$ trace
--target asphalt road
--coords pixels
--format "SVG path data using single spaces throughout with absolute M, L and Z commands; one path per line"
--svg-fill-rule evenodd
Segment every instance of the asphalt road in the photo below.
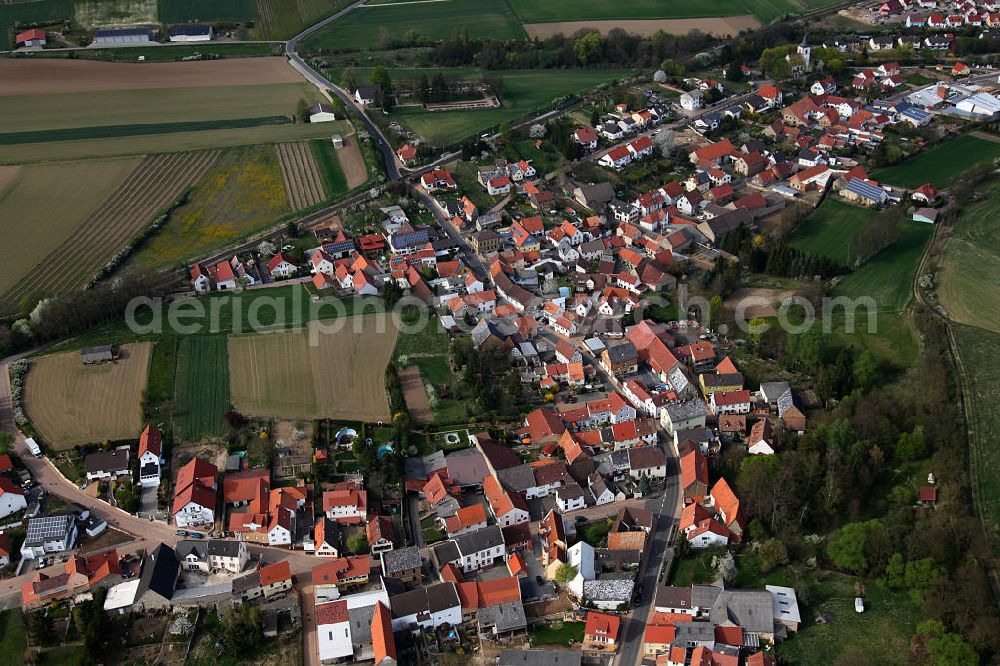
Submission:
M 452 240 L 458 245 L 465 264 L 470 267 L 477 277 L 486 285 L 490 284 L 489 272 L 485 264 L 454 225 L 452 221 L 433 197 L 418 185 L 408 184 L 413 194 L 421 200 L 424 204 L 434 215 L 441 227 Z

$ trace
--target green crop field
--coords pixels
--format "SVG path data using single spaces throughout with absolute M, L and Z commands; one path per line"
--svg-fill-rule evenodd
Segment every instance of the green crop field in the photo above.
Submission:
M 726 16 L 748 13 L 739 2 L 730 2 L 726 0 L 707 0 L 703 2 L 694 3 L 681 0 L 636 0 L 626 3 L 610 3 L 599 0 L 576 0 L 570 3 L 563 0 L 510 0 L 510 6 L 521 21 L 525 23 L 552 22 L 583 20 L 602 20 L 688 18 Z
M 574 69 L 570 70 L 504 70 L 487 72 L 492 76 L 499 76 L 503 82 L 503 106 L 499 109 L 448 111 L 430 111 L 417 107 L 398 108 L 390 114 L 427 142 L 441 144 L 457 141 L 500 124 L 544 109 L 557 98 L 572 94 L 581 94 L 600 85 L 631 76 L 629 70 L 595 70 Z M 446 75 L 474 79 L 485 72 L 471 68 L 393 68 L 388 71 L 393 79 L 407 79 L 426 74 L 430 77 L 440 72 Z M 371 74 L 371 69 L 359 68 L 354 70 L 358 81 L 367 81 Z M 333 80 L 339 79 L 339 71 L 329 73 Z
M 338 123 L 265 125 L 242 129 L 224 129 L 144 135 L 129 137 L 120 136 L 111 138 L 7 145 L 0 152 L 0 164 L 31 164 L 50 161 L 53 155 L 58 155 L 60 159 L 77 160 L 171 152 L 184 152 L 204 150 L 220 147 L 231 147 L 289 142 L 324 137 L 328 140 L 331 133 L 348 133 L 351 127 L 345 122 Z
M 1000 411 L 996 408 L 1000 400 L 1000 386 L 995 379 L 995 371 L 997 351 L 1000 347 L 1000 333 L 969 326 L 955 325 L 954 330 L 959 356 L 968 375 L 967 398 L 970 402 L 972 423 L 968 424 L 974 431 L 976 439 L 970 449 L 974 483 L 982 513 L 984 527 L 994 539 L 1000 537 L 1000 434 Z
M 75 136 L 59 137 L 55 140 L 84 138 L 91 128 L 140 124 L 179 124 L 174 131 L 186 131 L 183 123 L 281 116 L 292 117 L 300 100 L 316 101 L 316 89 L 303 82 L 209 87 L 161 88 L 8 96 L 3 97 L 4 112 L 0 117 L 0 134 L 7 135 L 39 131 L 74 128 Z
M 525 33 L 515 18 L 507 9 L 505 4 L 483 3 L 479 0 L 448 0 L 444 2 L 390 4 L 357 7 L 341 19 L 319 31 L 307 40 L 308 48 L 338 51 L 365 50 L 389 47 L 395 42 L 407 39 L 411 36 L 426 40 L 438 40 L 450 38 L 460 31 L 467 31 L 470 38 L 516 39 L 524 37 Z
M 230 403 L 227 342 L 224 336 L 180 336 L 175 386 L 175 411 L 174 418 L 177 435 L 182 441 L 196 441 L 205 436 L 220 435 L 226 430 L 222 417 Z
M 219 21 L 247 21 L 256 19 L 258 14 L 256 0 L 215 0 L 208 2 L 201 0 L 158 0 L 158 8 L 159 20 L 164 23 L 210 22 Z
M 345 195 L 348 191 L 346 179 L 331 141 L 324 139 L 310 141 L 310 145 L 317 167 L 320 172 L 328 198 L 336 199 Z
M 828 198 L 811 215 L 794 230 L 789 239 L 793 246 L 814 255 L 826 257 L 846 266 L 854 259 L 849 256 L 849 241 L 853 235 L 865 228 L 876 215 L 875 211 L 848 204 L 835 198 Z
M 169 267 L 206 254 L 215 249 L 223 247 L 273 223 L 290 210 L 274 146 L 267 145 L 236 148 L 225 151 L 192 190 L 188 202 L 174 211 L 170 219 L 132 259 L 136 263 L 152 267 Z
M 936 188 L 945 188 L 956 174 L 979 163 L 987 162 L 1000 157 L 1000 143 L 970 135 L 961 135 L 891 167 L 875 172 L 871 177 L 890 184 L 910 188 L 914 188 L 930 181 Z M 961 169 L 956 169 L 956 165 L 961 165 Z
M 314 23 L 324 17 L 332 14 L 351 4 L 355 0 L 260 0 L 258 4 L 260 10 L 261 30 L 264 37 L 270 39 L 286 39 L 301 31 L 305 27 Z
M 932 233 L 932 226 L 922 223 L 907 221 L 901 225 L 901 238 L 843 279 L 834 289 L 833 296 L 846 296 L 851 298 L 872 297 L 880 310 L 899 311 L 906 307 L 911 300 L 914 275 L 925 245 Z
M 1000 184 L 994 184 L 986 193 L 987 199 L 969 206 L 960 215 L 948 240 L 943 254 L 938 282 L 938 294 L 951 319 L 955 322 L 1000 332 L 1000 291 L 997 287 L 997 278 L 1000 274 L 1000 219 L 997 215 L 997 198 L 1000 194 Z

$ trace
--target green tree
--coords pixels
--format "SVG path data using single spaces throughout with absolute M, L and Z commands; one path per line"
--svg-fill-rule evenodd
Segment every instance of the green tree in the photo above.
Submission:
M 222 616 L 220 637 L 224 653 L 232 657 L 239 657 L 254 654 L 263 643 L 263 636 L 260 619 L 259 611 L 255 606 L 245 605 L 237 608 L 226 608 Z
M 592 32 L 584 35 L 575 41 L 573 47 L 573 51 L 575 56 L 581 65 L 585 66 L 596 60 L 603 47 L 604 39 L 600 33 Z
M 827 547 L 827 553 L 834 565 L 838 568 L 859 574 L 867 571 L 868 563 L 866 557 L 866 547 L 868 540 L 868 526 L 864 523 L 849 523 L 843 527 L 830 538 Z
M 854 387 L 866 392 L 875 386 L 881 374 L 880 364 L 878 360 L 871 351 L 866 349 L 858 357 L 854 362 L 852 370 Z
M 960 635 L 953 633 L 945 633 L 939 637 L 931 639 L 928 643 L 928 654 L 932 663 L 936 666 L 977 666 L 980 662 L 979 657 L 974 649 Z
M 787 563 L 789 558 L 784 542 L 779 539 L 770 539 L 762 543 L 759 551 L 761 571 L 765 573 L 770 571 L 777 567 Z
M 393 95 L 392 88 L 392 81 L 388 71 L 384 66 L 376 66 L 373 70 L 371 76 L 371 83 L 378 85 L 380 88 L 380 106 L 385 110 L 390 110 L 392 106 Z
M 359 531 L 347 538 L 347 544 L 350 551 L 355 555 L 361 555 L 369 553 L 369 545 L 365 535 Z
M 928 454 L 928 450 L 923 425 L 918 425 L 909 433 L 901 433 L 898 439 L 895 452 L 898 460 L 904 462 L 925 458 Z
M 5 455 L 11 452 L 15 439 L 14 434 L 4 431 L 0 433 L 0 455 Z
M 559 584 L 565 586 L 577 576 L 577 569 L 573 566 L 564 562 L 557 569 L 555 579 Z

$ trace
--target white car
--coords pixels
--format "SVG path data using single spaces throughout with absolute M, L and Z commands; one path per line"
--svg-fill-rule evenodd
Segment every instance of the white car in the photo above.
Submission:
M 856 613 L 863 613 L 865 609 L 864 602 L 863 598 L 859 596 L 855 598 L 854 603 Z

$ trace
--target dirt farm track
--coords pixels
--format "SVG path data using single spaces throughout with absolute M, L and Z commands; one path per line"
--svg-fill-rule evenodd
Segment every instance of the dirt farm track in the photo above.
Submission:
M 114 90 L 274 84 L 301 82 L 302 78 L 282 57 L 257 57 L 188 62 L 134 63 L 116 63 L 74 60 L 48 59 L 31 60 L 19 59 L 0 59 L 0 96 L 49 94 Z
M 667 33 L 683 35 L 695 29 L 716 36 L 738 35 L 740 31 L 758 28 L 761 24 L 754 16 L 748 14 L 726 17 L 679 19 L 590 20 L 523 24 L 523 27 L 529 37 L 542 39 L 558 34 L 571 35 L 584 28 L 595 29 L 606 35 L 612 29 L 621 28 L 630 33 L 646 36 L 650 36 L 661 30 Z
M 64 352 L 32 360 L 25 384 L 25 406 L 29 419 L 45 441 L 55 449 L 62 450 L 80 444 L 136 437 L 141 429 L 139 397 L 146 385 L 151 349 L 151 342 L 121 345 L 119 359 L 112 363 L 84 366 L 79 351 Z

